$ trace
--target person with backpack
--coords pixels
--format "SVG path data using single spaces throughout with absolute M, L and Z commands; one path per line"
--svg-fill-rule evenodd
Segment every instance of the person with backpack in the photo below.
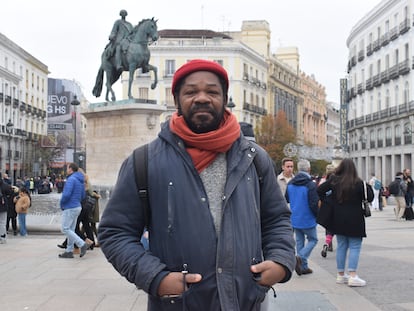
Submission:
M 175 72 L 171 88 L 177 110 L 168 121 L 164 123 L 157 138 L 148 145 L 147 167 L 148 173 L 147 195 L 149 208 L 147 214 L 140 196 L 140 187 L 135 178 L 134 159 L 132 153 L 122 164 L 115 187 L 103 213 L 98 231 L 98 236 L 103 253 L 116 270 L 130 282 L 148 293 L 147 310 L 259 310 L 268 290 L 275 284 L 285 282 L 291 278 L 295 263 L 295 247 L 289 209 L 277 183 L 272 160 L 263 148 L 246 139 L 241 133 L 239 124 L 234 114 L 227 108 L 229 81 L 226 70 L 217 62 L 196 59 L 188 61 Z M 139 238 L 147 226 L 150 238 L 149 251 L 145 250 Z
M 403 218 L 405 211 L 406 205 L 405 196 L 407 189 L 407 185 L 403 179 L 403 173 L 401 172 L 397 172 L 394 180 L 388 187 L 390 194 L 394 196 L 396 202 L 396 206 L 394 209 L 394 213 L 397 221 L 399 221 L 403 220 Z
M 371 176 L 372 176 L 369 182 L 374 192 L 374 198 L 372 202 L 372 209 L 377 211 L 380 210 L 380 205 L 379 201 L 380 199 L 380 195 L 382 184 L 380 180 L 376 177 L 374 173 L 372 173 Z
M 12 187 L 8 184 L 9 183 L 4 182 L 2 177 L 0 177 L 0 244 L 6 244 L 7 242 L 7 233 L 6 229 L 7 213 L 8 208 L 7 201 L 7 197 L 12 195 L 13 191 Z

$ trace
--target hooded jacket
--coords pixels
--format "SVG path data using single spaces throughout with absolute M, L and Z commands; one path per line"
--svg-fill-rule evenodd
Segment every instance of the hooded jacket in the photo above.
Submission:
M 287 186 L 286 195 L 286 199 L 290 204 L 292 212 L 291 220 L 293 228 L 304 229 L 312 228 L 316 226 L 316 218 L 318 210 L 318 202 L 319 198 L 316 189 L 316 184 L 312 180 L 308 173 L 300 171 L 298 174 L 291 179 Z
M 217 236 L 206 193 L 201 178 L 195 168 L 182 140 L 169 130 L 169 125 L 165 124 L 157 139 L 150 143 L 148 153 L 148 185 L 150 212 L 149 235 L 150 252 L 146 252 L 139 240 L 145 224 L 143 207 L 139 198 L 134 176 L 133 156 L 126 159 L 120 170 L 117 182 L 101 219 L 98 236 L 102 250 L 115 269 L 129 281 L 148 293 L 148 310 L 259 310 L 268 288 L 260 286 L 253 280 L 250 268 L 253 258 L 272 260 L 283 265 L 287 271 L 286 282 L 290 277 L 295 262 L 293 233 L 290 222 L 290 212 L 277 184 L 271 160 L 264 150 L 243 138 L 237 139 L 227 154 L 227 180 L 222 198 L 223 210 L 220 235 Z M 160 281 L 171 271 L 181 272 L 185 263 L 189 273 L 201 273 L 202 281 L 191 285 L 183 295 L 173 298 L 160 298 L 157 294 Z M 259 157 L 263 182 L 260 187 L 253 157 Z
M 81 172 L 74 172 L 68 177 L 63 189 L 62 196 L 60 202 L 60 206 L 62 210 L 72 208 L 81 207 L 81 200 L 85 197 L 84 176 Z

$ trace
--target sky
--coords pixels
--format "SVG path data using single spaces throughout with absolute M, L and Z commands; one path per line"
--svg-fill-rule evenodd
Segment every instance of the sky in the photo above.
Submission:
M 104 101 L 104 97 L 96 98 L 91 93 L 100 64 L 100 58 L 108 39 L 114 21 L 120 18 L 119 11 L 124 8 L 128 13 L 127 20 L 135 25 L 144 18 L 157 18 L 158 30 L 167 29 L 207 29 L 215 31 L 240 31 L 244 20 L 266 20 L 269 24 L 271 32 L 271 49 L 274 53 L 278 47 L 296 46 L 299 50 L 300 58 L 300 69 L 308 75 L 314 75 L 316 80 L 326 88 L 327 100 L 339 104 L 339 79 L 345 78 L 348 53 L 346 41 L 356 23 L 378 4 L 381 0 L 247 0 L 230 1 L 216 0 L 146 0 L 75 0 L 67 1 L 45 0 L 38 1 L 26 0 L 1 1 L 0 32 L 33 56 L 49 67 L 50 78 L 75 80 L 80 84 L 87 99 L 92 102 Z M 120 80 L 114 84 L 117 94 L 117 99 L 121 99 Z

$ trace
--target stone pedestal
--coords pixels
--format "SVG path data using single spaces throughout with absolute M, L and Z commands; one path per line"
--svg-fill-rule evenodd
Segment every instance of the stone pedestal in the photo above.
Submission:
M 135 148 L 151 141 L 156 137 L 160 129 L 160 115 L 167 109 L 163 106 L 157 105 L 155 101 L 147 101 L 143 102 L 139 100 L 134 99 L 112 102 L 106 102 L 90 104 L 88 108 L 82 111 L 82 115 L 87 119 L 86 138 L 86 163 L 87 173 L 94 188 L 102 192 L 108 193 L 115 184 L 117 179 L 119 169 L 122 163 L 131 153 Z

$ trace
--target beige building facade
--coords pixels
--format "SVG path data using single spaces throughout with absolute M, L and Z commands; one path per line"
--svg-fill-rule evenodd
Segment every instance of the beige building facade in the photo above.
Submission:
M 159 104 L 166 107 L 166 112 L 162 115 L 160 122 L 165 121 L 175 110 L 171 88 L 172 78 L 176 70 L 187 61 L 197 58 L 209 59 L 223 65 L 228 72 L 230 81 L 229 96 L 230 107 L 240 121 L 251 123 L 255 128 L 259 123 L 261 118 L 267 114 L 275 115 L 278 111 L 283 110 L 286 114 L 288 121 L 296 131 L 298 143 L 310 142 L 320 147 L 326 147 L 326 132 L 325 123 L 326 111 L 321 108 L 325 104 L 325 97 L 324 88 L 313 79 L 309 79 L 300 73 L 299 52 L 296 47 L 280 47 L 273 54 L 271 50 L 271 33 L 269 23 L 263 20 L 243 21 L 240 31 L 220 33 L 208 30 L 192 30 L 168 29 L 159 31 L 159 40 L 150 46 L 151 56 L 150 63 L 158 68 L 158 87 L 151 91 L 150 86 L 153 79 L 152 73 L 143 74 L 138 70 L 135 74 L 132 89 L 134 98 L 154 100 Z M 122 75 L 123 97 L 126 98 L 127 90 L 128 72 Z M 312 127 L 314 134 L 308 134 L 304 127 L 306 121 L 307 129 Z M 304 103 L 307 99 L 307 110 L 310 114 L 304 114 Z M 306 79 L 306 91 L 302 86 L 302 79 Z
M 321 84 L 316 81 L 314 76 L 309 76 L 302 72 L 301 75 L 301 86 L 303 93 L 303 112 L 302 116 L 303 128 L 303 139 L 305 144 L 322 147 L 327 147 L 327 110 L 325 89 Z
M 173 75 L 177 69 L 191 59 L 202 58 L 218 62 L 225 67 L 228 72 L 230 82 L 229 97 L 234 105 L 232 109 L 239 121 L 248 122 L 256 126 L 262 117 L 267 114 L 267 65 L 265 59 L 251 48 L 239 41 L 234 40 L 227 35 L 207 30 L 180 30 L 168 29 L 159 31 L 159 40 L 150 47 L 151 53 L 151 64 L 158 67 L 158 86 L 155 90 L 150 89 L 151 76 L 137 71 L 133 84 L 133 96 L 136 98 L 154 100 L 159 104 L 166 107 L 166 111 L 162 116 L 160 122 L 168 119 L 175 110 L 171 87 Z M 123 90 L 124 98 L 127 90 L 124 82 L 128 79 L 128 74 L 124 72 L 123 81 Z

